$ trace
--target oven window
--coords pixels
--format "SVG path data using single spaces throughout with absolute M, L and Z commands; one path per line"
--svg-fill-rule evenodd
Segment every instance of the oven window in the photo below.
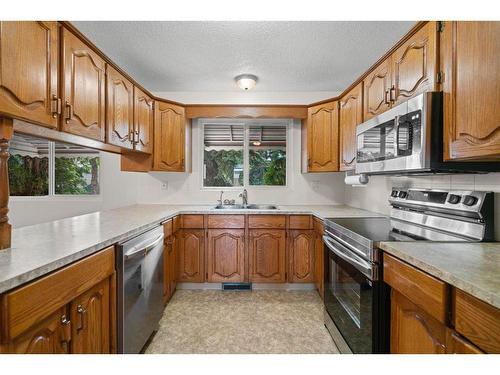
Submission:
M 331 270 L 332 274 L 331 276 L 333 293 L 341 305 L 359 329 L 361 327 L 360 304 L 361 284 L 355 280 L 355 275 L 350 275 L 349 272 L 338 263 L 335 263 L 332 259 Z

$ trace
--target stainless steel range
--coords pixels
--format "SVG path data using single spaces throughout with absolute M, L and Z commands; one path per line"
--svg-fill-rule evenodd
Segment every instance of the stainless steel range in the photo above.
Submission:
M 493 241 L 494 220 L 493 215 L 493 193 L 476 191 L 452 191 L 417 189 L 393 189 L 389 198 L 391 209 L 390 217 L 352 218 L 326 219 L 324 240 L 325 248 L 325 324 L 342 353 L 384 353 L 389 351 L 389 294 L 387 288 L 382 281 L 382 269 L 377 243 L 384 241 L 424 241 L 465 242 Z

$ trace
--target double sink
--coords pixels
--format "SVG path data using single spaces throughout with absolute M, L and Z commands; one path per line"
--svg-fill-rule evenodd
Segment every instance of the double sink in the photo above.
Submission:
M 234 204 L 226 205 L 222 204 L 224 205 L 218 205 L 214 207 L 214 209 L 221 210 L 228 209 L 226 210 L 237 209 L 259 210 L 278 210 L 277 206 L 273 205 L 261 204 L 250 204 L 246 205 L 240 204 Z

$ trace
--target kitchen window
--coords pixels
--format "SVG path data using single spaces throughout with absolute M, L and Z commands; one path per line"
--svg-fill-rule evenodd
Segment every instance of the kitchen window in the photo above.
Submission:
M 49 141 L 48 140 L 15 133 L 10 143 L 9 172 L 9 178 L 10 196 L 38 197 L 43 196 L 95 196 L 100 194 L 100 156 L 99 151 L 66 143 Z
M 256 187 L 287 186 L 287 158 L 288 120 L 264 120 L 247 122 L 241 121 L 201 120 L 204 147 L 202 160 L 203 180 L 203 187 L 208 188 Z

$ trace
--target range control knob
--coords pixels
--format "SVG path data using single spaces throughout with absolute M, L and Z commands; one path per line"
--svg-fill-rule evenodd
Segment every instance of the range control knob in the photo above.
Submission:
M 405 191 L 399 191 L 398 197 L 403 199 L 407 197 L 407 192 Z
M 398 193 L 400 193 L 396 190 L 392 190 L 391 195 L 391 197 L 398 197 Z
M 476 197 L 470 195 L 466 195 L 462 197 L 462 203 L 467 206 L 472 206 L 476 204 L 478 200 Z
M 447 202 L 451 204 L 458 204 L 460 202 L 461 198 L 461 196 L 454 194 L 450 194 L 448 197 Z

